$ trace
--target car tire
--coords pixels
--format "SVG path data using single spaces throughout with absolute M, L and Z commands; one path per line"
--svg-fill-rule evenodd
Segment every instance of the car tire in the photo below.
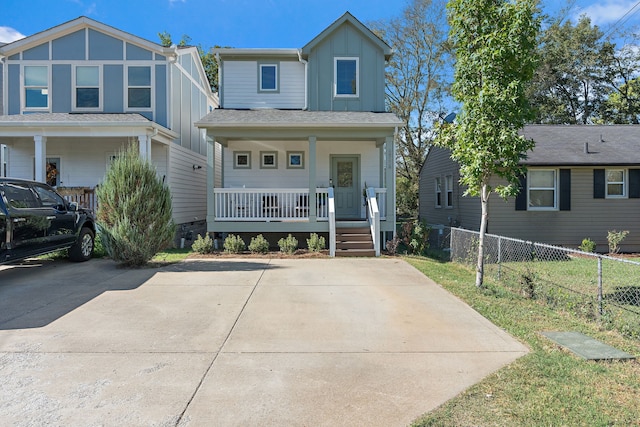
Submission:
M 89 260 L 93 254 L 95 243 L 95 235 L 93 231 L 87 227 L 83 227 L 80 232 L 78 238 L 76 242 L 73 246 L 69 248 L 68 252 L 70 260 L 76 262 L 81 262 Z

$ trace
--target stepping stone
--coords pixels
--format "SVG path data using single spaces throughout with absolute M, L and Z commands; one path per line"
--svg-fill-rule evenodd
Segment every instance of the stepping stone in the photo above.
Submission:
M 542 332 L 543 335 L 555 342 L 561 346 L 566 348 L 575 354 L 587 360 L 621 360 L 634 359 L 636 357 L 610 346 L 590 337 L 578 332 Z

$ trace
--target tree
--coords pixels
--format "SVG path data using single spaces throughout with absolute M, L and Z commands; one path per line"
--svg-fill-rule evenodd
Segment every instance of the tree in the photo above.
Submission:
M 604 123 L 625 124 L 640 124 L 640 78 L 635 78 L 621 85 L 616 92 L 611 93 L 606 101 L 602 104 L 601 111 L 601 118 Z
M 203 67 L 212 91 L 217 93 L 218 89 L 218 65 L 210 48 L 205 48 L 200 44 L 196 45 Z M 173 43 L 171 35 L 165 31 L 158 34 L 162 46 L 166 47 L 170 47 Z M 178 45 L 182 47 L 188 46 L 192 39 L 187 35 L 183 35 Z M 214 48 L 219 48 L 220 46 L 215 45 Z
M 436 140 L 437 144 L 451 149 L 451 157 L 460 164 L 460 183 L 467 188 L 465 195 L 480 196 L 481 204 L 481 222 L 475 286 L 482 287 L 484 271 L 484 240 L 488 218 L 488 201 L 490 194 L 494 191 L 504 198 L 517 193 L 519 178 L 524 170 L 519 163 L 526 152 L 533 147 L 533 141 L 526 139 L 518 133 L 533 115 L 525 93 L 536 67 L 536 42 L 539 26 L 536 0 L 451 0 L 448 6 L 450 27 L 450 38 L 456 51 L 456 61 L 452 91 L 454 96 L 461 104 L 461 110 L 454 124 L 443 124 Z M 493 177 L 502 178 L 506 183 L 492 187 Z
M 114 260 L 126 265 L 144 265 L 158 252 L 171 245 L 175 232 L 175 227 L 173 223 L 170 191 L 158 177 L 153 166 L 139 157 L 136 146 L 130 145 L 114 159 L 105 177 L 104 181 L 96 190 L 98 201 L 97 219 L 102 243 L 108 255 Z
M 447 95 L 452 58 L 448 46 L 445 2 L 441 0 L 412 0 L 404 10 L 401 16 L 388 21 L 371 24 L 371 28 L 393 47 L 394 52 L 387 66 L 386 75 L 386 98 L 389 110 L 394 113 L 407 124 L 399 130 L 397 145 L 397 167 L 398 179 L 408 183 L 398 189 L 399 198 L 408 203 L 399 204 L 400 213 L 415 216 L 417 212 L 417 185 L 419 173 L 433 138 L 433 125 L 442 109 L 443 98 Z M 399 194 L 405 190 L 410 194 Z
M 569 21 L 562 23 L 557 19 L 540 35 L 539 54 L 541 62 L 530 87 L 529 94 L 532 103 L 536 108 L 536 123 L 574 124 L 587 124 L 596 121 L 602 104 L 606 99 L 621 70 L 613 71 L 614 64 L 615 45 L 602 39 L 603 33 L 597 26 L 593 26 L 588 16 L 582 16 L 575 25 Z

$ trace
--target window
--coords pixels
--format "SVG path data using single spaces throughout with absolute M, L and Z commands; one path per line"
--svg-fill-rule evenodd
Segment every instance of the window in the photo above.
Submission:
M 292 151 L 287 151 L 287 168 L 292 169 L 304 169 L 304 152 Z
M 100 68 L 97 66 L 77 66 L 75 69 L 75 109 L 100 109 Z
M 0 177 L 7 177 L 8 175 L 8 148 L 5 144 L 0 144 Z
M 622 198 L 626 197 L 626 187 L 625 183 L 626 179 L 626 171 L 623 169 L 607 169 L 606 172 L 606 198 Z
M 528 204 L 529 210 L 555 210 L 557 207 L 556 198 L 556 193 L 557 175 L 556 170 L 529 170 L 528 175 Z
M 59 195 L 47 188 L 35 184 L 34 188 L 38 196 L 43 207 L 53 207 L 60 208 L 65 206 L 65 202 Z
M 449 207 L 453 207 L 453 176 L 451 175 L 445 177 L 446 200 L 446 207 L 451 208 Z
M 278 90 L 278 81 L 277 64 L 259 64 L 259 90 L 272 92 Z
M 441 178 L 436 176 L 435 181 L 435 206 L 438 207 L 442 207 L 442 195 Z
M 359 65 L 358 58 L 335 58 L 334 72 L 335 96 L 347 96 L 356 97 L 358 96 L 359 80 Z
M 145 66 L 130 66 L 127 73 L 128 81 L 128 107 L 137 109 L 142 108 L 151 108 L 151 67 Z
M 237 151 L 233 153 L 234 155 L 234 169 L 251 169 L 251 153 L 247 151 Z
M 277 169 L 277 152 L 273 151 L 260 151 L 260 169 Z
M 24 66 L 24 91 L 25 109 L 49 109 L 49 75 L 47 66 Z
M 61 184 L 60 179 L 60 158 L 46 158 L 46 183 L 53 187 L 57 186 Z
M 4 185 L 4 195 L 10 207 L 17 209 L 39 208 L 40 206 L 34 194 L 27 184 L 15 183 L 8 183 Z

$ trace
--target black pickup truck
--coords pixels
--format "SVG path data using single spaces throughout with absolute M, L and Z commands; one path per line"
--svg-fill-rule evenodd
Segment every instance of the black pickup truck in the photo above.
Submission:
M 67 248 L 69 257 L 73 261 L 85 261 L 91 258 L 94 249 L 95 227 L 94 217 L 90 211 L 79 208 L 76 203 L 69 203 L 48 185 L 32 181 L 8 178 L 0 178 L 0 264 L 11 262 Z

